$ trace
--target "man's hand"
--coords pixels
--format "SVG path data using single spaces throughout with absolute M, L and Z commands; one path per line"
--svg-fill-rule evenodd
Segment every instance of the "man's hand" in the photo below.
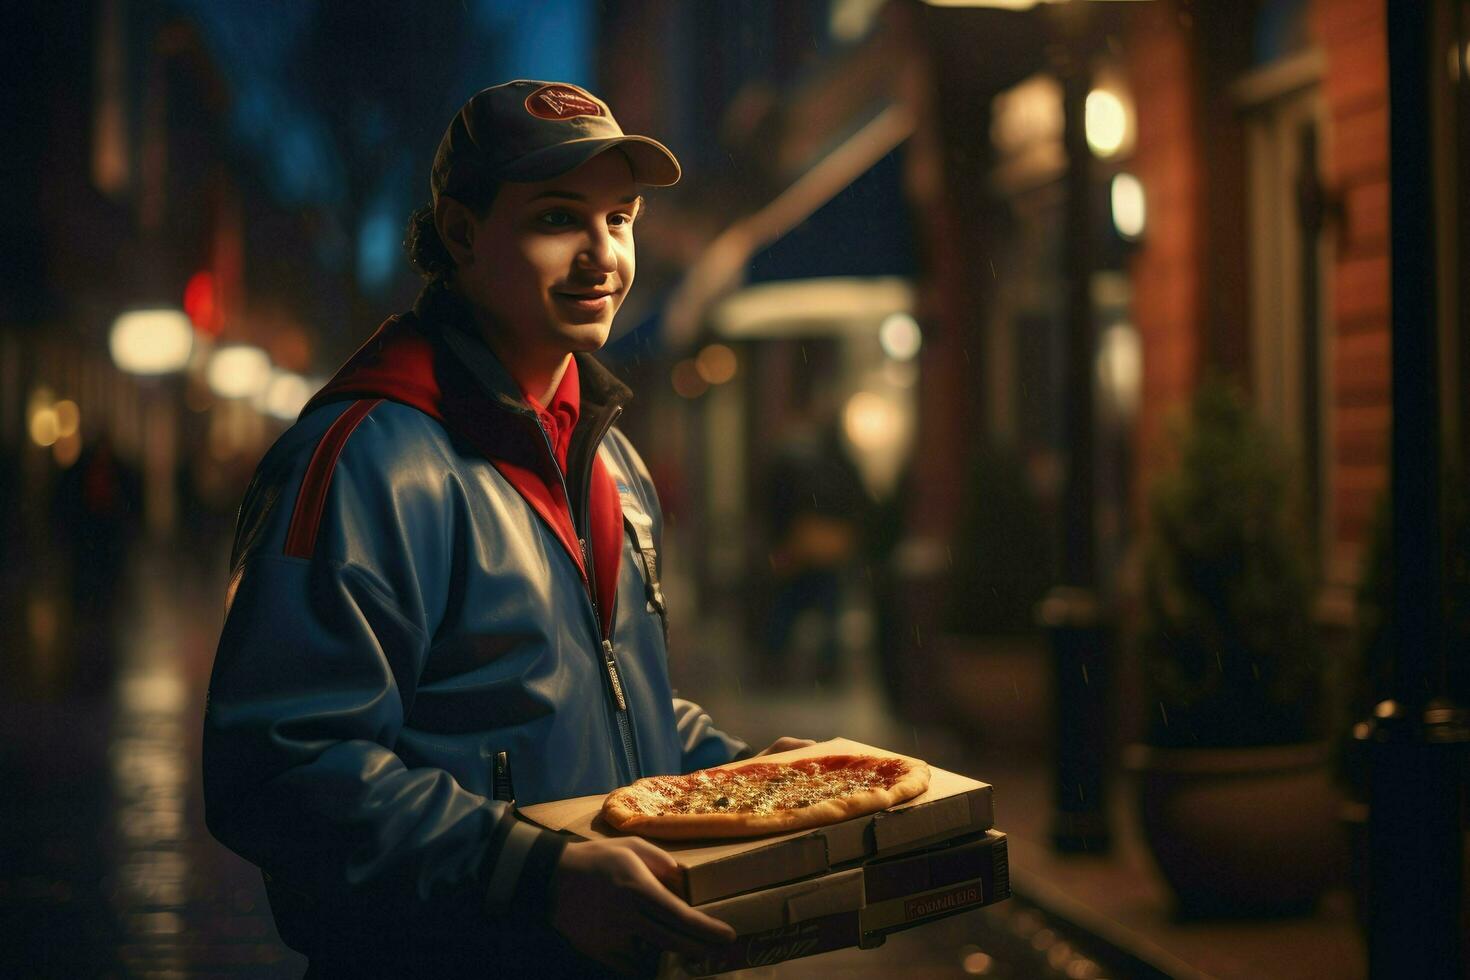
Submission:
M 673 951 L 697 958 L 735 940 L 735 931 L 727 924 L 694 910 L 665 885 L 677 881 L 678 866 L 668 853 L 642 838 L 632 837 L 569 843 L 565 848 L 552 878 L 552 925 L 580 952 L 628 976 L 653 975 L 659 951 Z
M 765 749 L 758 753 L 757 757 L 807 746 L 814 744 L 816 740 L 791 737 L 781 737 Z

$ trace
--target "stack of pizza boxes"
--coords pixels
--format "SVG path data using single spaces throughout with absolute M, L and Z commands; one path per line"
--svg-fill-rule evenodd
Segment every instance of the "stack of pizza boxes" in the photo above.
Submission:
M 703 976 L 855 946 L 868 948 L 880 945 L 888 934 L 1005 899 L 1010 895 L 1006 836 L 993 828 L 993 799 L 990 785 L 931 766 L 931 780 L 925 793 L 889 809 L 816 828 L 741 840 L 657 842 L 674 856 L 683 872 L 680 893 L 689 903 L 733 926 L 740 938 L 733 945 L 702 961 L 665 963 L 664 976 Z M 524 807 L 522 816 L 542 826 L 588 839 L 617 834 L 599 817 L 603 796 L 594 796 Z M 898 754 L 842 738 L 768 757 L 772 761 L 838 754 L 893 756 Z

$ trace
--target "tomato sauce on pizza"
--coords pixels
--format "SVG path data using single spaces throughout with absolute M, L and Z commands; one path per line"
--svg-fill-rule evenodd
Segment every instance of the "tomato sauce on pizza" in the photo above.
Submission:
M 616 829 L 659 838 L 742 837 L 819 826 L 877 811 L 912 798 L 928 787 L 929 769 L 922 761 L 893 756 L 831 755 L 780 761 L 753 761 L 684 774 L 644 778 L 609 795 L 603 806 L 603 817 Z

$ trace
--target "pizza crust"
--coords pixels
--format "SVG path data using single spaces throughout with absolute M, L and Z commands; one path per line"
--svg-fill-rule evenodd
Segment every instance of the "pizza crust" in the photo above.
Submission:
M 638 802 L 647 785 L 659 780 L 692 780 L 704 774 L 735 770 L 758 764 L 781 765 L 757 759 L 674 777 L 651 777 L 615 791 L 604 800 L 602 815 L 609 824 L 621 831 L 647 837 L 671 840 L 750 837 L 824 826 L 882 810 L 914 798 L 927 789 L 931 772 L 925 762 L 904 757 L 855 757 L 903 763 L 897 779 L 888 786 L 872 787 L 796 808 L 759 812 L 648 813 Z M 813 760 L 800 759 L 791 763 L 809 762 Z

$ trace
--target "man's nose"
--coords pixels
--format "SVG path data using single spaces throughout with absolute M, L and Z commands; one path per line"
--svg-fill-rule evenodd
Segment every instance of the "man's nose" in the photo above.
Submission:
M 581 264 L 587 269 L 609 273 L 616 271 L 617 265 L 612 232 L 605 223 L 595 223 L 590 226 L 589 236 L 584 248 L 578 257 Z

